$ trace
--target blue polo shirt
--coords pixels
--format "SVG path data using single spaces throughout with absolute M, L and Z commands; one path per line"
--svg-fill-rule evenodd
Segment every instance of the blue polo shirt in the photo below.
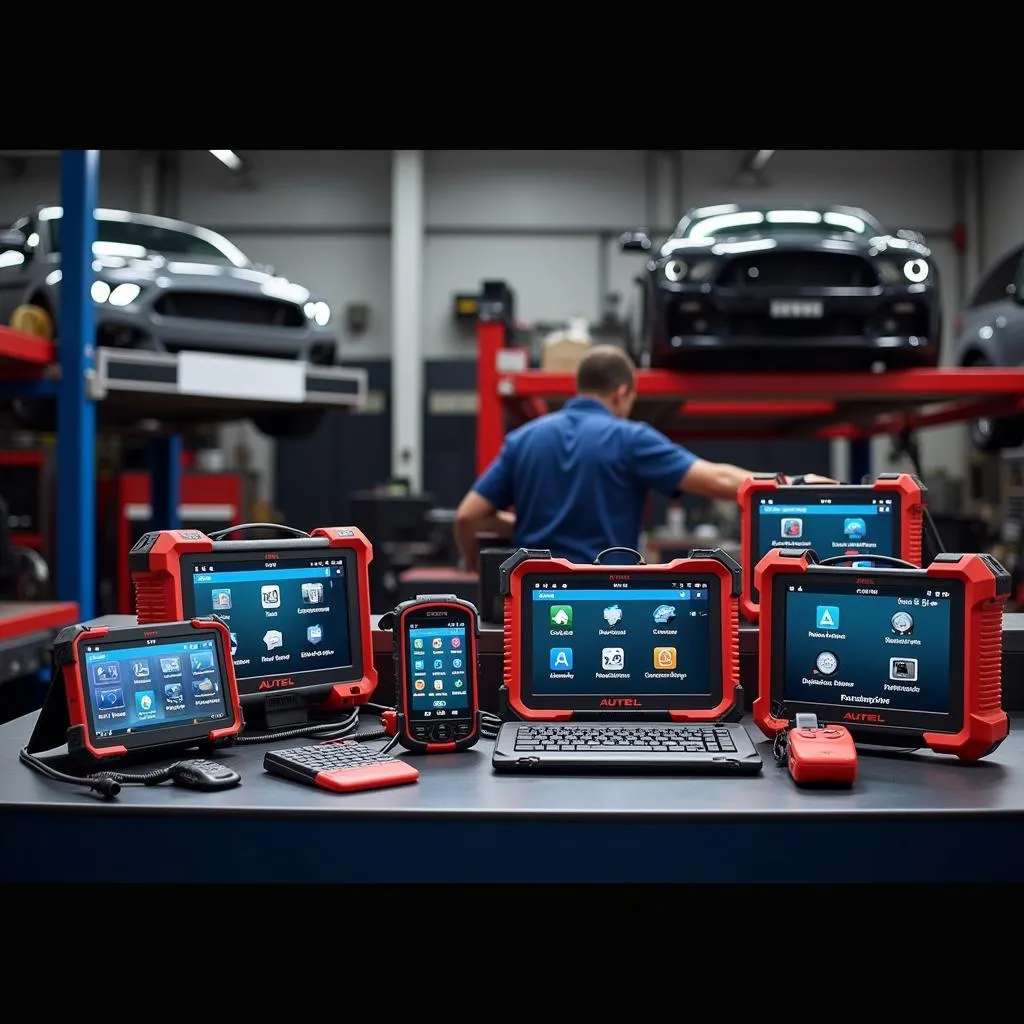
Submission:
M 615 546 L 637 547 L 642 526 L 645 500 L 649 490 L 671 496 L 698 457 L 673 443 L 649 424 L 619 418 L 593 398 L 573 398 L 556 412 L 539 418 L 509 433 L 498 457 L 476 482 L 473 489 L 500 510 L 515 508 L 516 522 L 513 544 L 517 547 L 548 548 L 554 556 L 589 564 L 604 549 Z

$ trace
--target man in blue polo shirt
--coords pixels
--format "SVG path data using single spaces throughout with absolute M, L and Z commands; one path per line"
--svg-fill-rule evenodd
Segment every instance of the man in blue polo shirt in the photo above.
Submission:
M 651 425 L 628 419 L 636 399 L 634 364 L 625 351 L 612 345 L 594 346 L 577 369 L 577 395 L 556 412 L 538 418 L 509 433 L 499 455 L 469 490 L 456 512 L 455 537 L 465 567 L 478 570 L 477 533 L 493 533 L 511 541 L 513 546 L 550 549 L 554 555 L 579 563 L 590 563 L 603 549 L 618 546 L 637 548 L 647 494 L 652 490 L 670 497 L 682 491 L 714 499 L 734 499 L 742 482 L 754 473 L 736 466 L 704 460 L 671 441 Z M 829 484 L 828 478 L 808 474 L 801 482 Z

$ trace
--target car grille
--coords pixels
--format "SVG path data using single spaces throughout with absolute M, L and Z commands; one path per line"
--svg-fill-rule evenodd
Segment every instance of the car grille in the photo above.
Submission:
M 848 336 L 863 337 L 867 331 L 867 317 L 854 315 L 833 315 L 811 320 L 786 320 L 774 319 L 766 315 L 741 315 L 730 317 L 728 325 L 730 335 L 770 339 L 824 338 Z
M 878 276 L 870 262 L 862 257 L 851 254 L 823 252 L 769 252 L 748 254 L 731 260 L 721 271 L 717 282 L 719 286 L 735 288 L 754 287 L 759 289 L 780 288 L 869 288 L 878 285 Z
M 306 321 L 302 310 L 294 304 L 272 298 L 199 292 L 170 291 L 161 296 L 154 305 L 154 311 L 163 316 L 235 323 L 239 324 L 299 328 L 305 326 Z

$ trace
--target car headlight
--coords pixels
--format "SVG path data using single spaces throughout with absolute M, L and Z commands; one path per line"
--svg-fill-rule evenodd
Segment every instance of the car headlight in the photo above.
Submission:
M 123 307 L 129 305 L 137 299 L 141 292 L 141 288 L 138 284 L 130 283 L 118 284 L 112 288 L 107 281 L 95 280 L 91 287 L 91 296 L 96 303 L 107 303 L 112 306 Z
M 902 270 L 906 279 L 912 283 L 923 283 L 930 276 L 930 268 L 928 263 L 923 259 L 911 259 L 904 263 Z
M 331 312 L 329 305 L 325 302 L 321 301 L 307 302 L 304 306 L 305 315 L 320 327 L 327 326 L 330 320 Z
M 688 266 L 684 261 L 674 259 L 666 262 L 663 268 L 663 272 L 666 278 L 671 282 L 676 283 L 685 279 L 688 270 Z

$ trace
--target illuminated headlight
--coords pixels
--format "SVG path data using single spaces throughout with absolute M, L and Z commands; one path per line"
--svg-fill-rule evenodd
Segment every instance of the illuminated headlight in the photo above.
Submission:
M 687 264 L 680 260 L 670 260 L 665 265 L 663 269 L 666 278 L 671 282 L 680 282 L 685 278 L 688 270 Z
M 927 262 L 922 259 L 914 259 L 906 262 L 903 266 L 903 273 L 907 280 L 913 283 L 922 283 L 927 279 L 930 273 L 930 268 Z
M 331 315 L 331 311 L 329 306 L 326 302 L 320 301 L 308 302 L 304 305 L 304 311 L 307 318 L 312 320 L 319 326 L 324 327 L 329 323 Z
M 123 307 L 131 304 L 137 299 L 141 292 L 141 287 L 133 283 L 122 283 L 112 288 L 107 282 L 100 280 L 95 280 L 91 287 L 91 298 L 98 303 L 107 303 L 112 306 Z

